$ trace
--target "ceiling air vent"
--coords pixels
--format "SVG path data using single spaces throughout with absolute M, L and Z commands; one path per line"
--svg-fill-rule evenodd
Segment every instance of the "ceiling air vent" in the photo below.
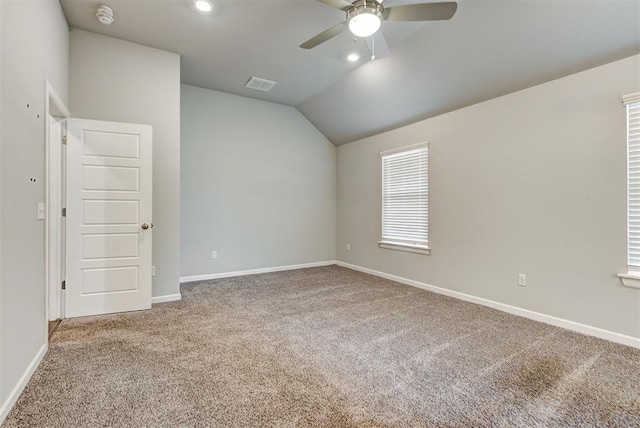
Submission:
M 269 92 L 276 84 L 277 82 L 255 77 L 251 77 L 245 85 L 246 88 L 254 89 L 265 92 Z

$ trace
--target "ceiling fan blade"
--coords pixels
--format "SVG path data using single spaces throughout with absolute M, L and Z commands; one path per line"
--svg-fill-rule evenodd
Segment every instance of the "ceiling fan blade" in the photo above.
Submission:
M 336 36 L 341 33 L 345 30 L 347 26 L 346 22 L 343 22 L 320 33 L 314 37 L 301 44 L 300 47 L 304 49 L 310 49 Z
M 385 8 L 384 13 L 385 19 L 389 21 L 421 21 L 444 20 L 451 19 L 457 10 L 457 2 L 440 2 L 438 3 L 426 3 L 409 5 L 405 5 Z
M 381 31 L 377 31 L 373 36 L 366 38 L 366 42 L 372 55 L 375 55 L 375 59 L 381 59 L 390 55 L 391 51 L 385 37 Z
M 351 8 L 352 6 L 353 5 L 345 0 L 316 0 L 318 1 L 332 7 L 345 11 Z

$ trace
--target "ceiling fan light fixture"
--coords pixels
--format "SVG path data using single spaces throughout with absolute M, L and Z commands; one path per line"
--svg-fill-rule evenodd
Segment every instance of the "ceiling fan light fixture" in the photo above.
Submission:
M 352 53 L 347 56 L 347 60 L 350 62 L 355 62 L 359 60 L 360 59 L 360 55 L 356 53 Z
M 358 37 L 366 37 L 370 36 L 378 31 L 382 23 L 383 17 L 383 7 L 378 1 L 372 0 L 359 0 L 354 3 L 352 8 L 347 11 L 347 17 L 348 27 L 351 32 Z

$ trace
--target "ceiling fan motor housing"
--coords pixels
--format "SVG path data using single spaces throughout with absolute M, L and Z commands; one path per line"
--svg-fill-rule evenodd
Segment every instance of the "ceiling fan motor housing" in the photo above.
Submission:
M 374 32 L 379 28 L 379 24 L 384 20 L 384 9 L 381 3 L 375 0 L 357 0 L 352 3 L 352 7 L 347 10 L 347 22 L 351 31 L 358 36 L 365 37 L 369 35 L 357 34 L 353 29 L 352 21 L 364 18 L 376 17 L 378 20 L 378 26 Z
M 352 7 L 347 10 L 347 21 L 349 21 L 355 16 L 360 14 L 367 13 L 372 14 L 378 16 L 382 21 L 384 9 L 381 3 L 375 0 L 357 0 L 352 3 Z

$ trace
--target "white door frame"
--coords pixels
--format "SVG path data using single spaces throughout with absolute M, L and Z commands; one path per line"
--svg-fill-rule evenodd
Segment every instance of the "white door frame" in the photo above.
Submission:
M 62 149 L 62 133 L 51 129 L 51 119 L 55 118 L 60 121 L 65 121 L 70 115 L 68 109 L 51 84 L 45 78 L 45 113 L 44 117 L 45 125 L 45 305 L 44 309 L 45 317 L 45 343 L 48 342 L 48 321 L 64 317 L 61 308 L 61 289 L 60 278 L 63 260 L 62 247 L 63 238 L 61 226 L 62 222 L 63 190 L 61 153 Z M 51 155 L 57 152 L 57 156 Z

